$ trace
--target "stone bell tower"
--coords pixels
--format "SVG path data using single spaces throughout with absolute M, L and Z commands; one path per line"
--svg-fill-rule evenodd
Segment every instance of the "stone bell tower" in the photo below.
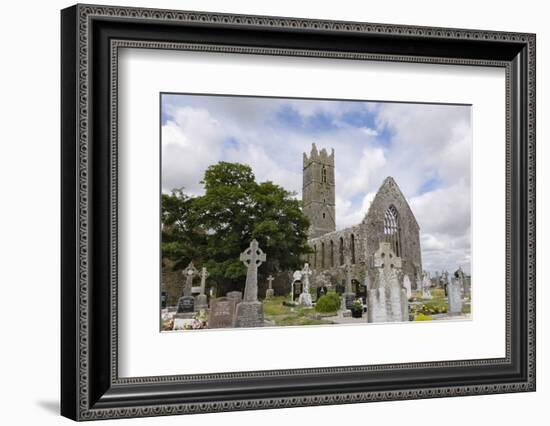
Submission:
M 303 207 L 303 211 L 310 221 L 310 227 L 309 234 L 310 238 L 315 238 L 335 230 L 335 188 L 334 165 L 334 148 L 329 155 L 324 148 L 319 152 L 315 144 L 312 144 L 312 148 L 309 158 L 305 152 L 303 155 L 303 190 L 302 195 Z

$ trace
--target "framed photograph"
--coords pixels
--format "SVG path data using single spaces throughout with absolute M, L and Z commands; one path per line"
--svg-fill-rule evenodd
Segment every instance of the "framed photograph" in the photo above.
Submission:
M 530 391 L 535 391 L 535 34 L 115 7 L 78 5 L 62 10 L 62 301 L 62 415 L 77 420 L 134 417 Z

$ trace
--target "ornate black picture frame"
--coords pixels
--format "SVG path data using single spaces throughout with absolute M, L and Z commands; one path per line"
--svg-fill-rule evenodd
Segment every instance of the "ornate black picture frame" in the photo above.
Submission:
M 84 420 L 257 409 L 529 391 L 535 391 L 535 34 L 300 19 L 84 5 L 76 5 L 61 12 L 62 84 L 61 154 L 62 166 L 62 264 L 61 305 L 62 335 L 61 414 L 75 420 Z M 117 360 L 117 127 L 117 52 L 120 47 L 189 50 L 367 60 L 502 67 L 506 70 L 506 218 L 506 312 L 506 354 L 505 358 L 419 363 L 353 366 L 176 376 L 119 378 Z

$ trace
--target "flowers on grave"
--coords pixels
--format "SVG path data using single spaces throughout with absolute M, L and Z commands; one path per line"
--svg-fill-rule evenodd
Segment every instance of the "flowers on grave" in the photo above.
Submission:
M 356 299 L 352 304 L 351 309 L 352 317 L 355 318 L 361 318 L 363 313 L 363 304 L 361 299 Z
M 174 327 L 174 320 L 172 319 L 167 320 L 163 321 L 162 326 L 162 331 L 172 331 Z
M 182 328 L 185 330 L 192 330 L 203 329 L 207 328 L 208 320 L 208 312 L 205 310 L 199 310 L 192 319 L 186 321 Z
M 414 321 L 429 321 L 433 320 L 433 317 L 430 315 L 426 315 L 421 312 L 419 314 L 415 316 Z

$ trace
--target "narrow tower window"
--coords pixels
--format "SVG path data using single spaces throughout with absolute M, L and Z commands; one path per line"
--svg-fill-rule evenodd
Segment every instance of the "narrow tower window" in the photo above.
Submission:
M 321 179 L 322 183 L 326 183 L 327 181 L 327 173 L 326 168 L 324 165 L 322 168 L 321 175 Z

